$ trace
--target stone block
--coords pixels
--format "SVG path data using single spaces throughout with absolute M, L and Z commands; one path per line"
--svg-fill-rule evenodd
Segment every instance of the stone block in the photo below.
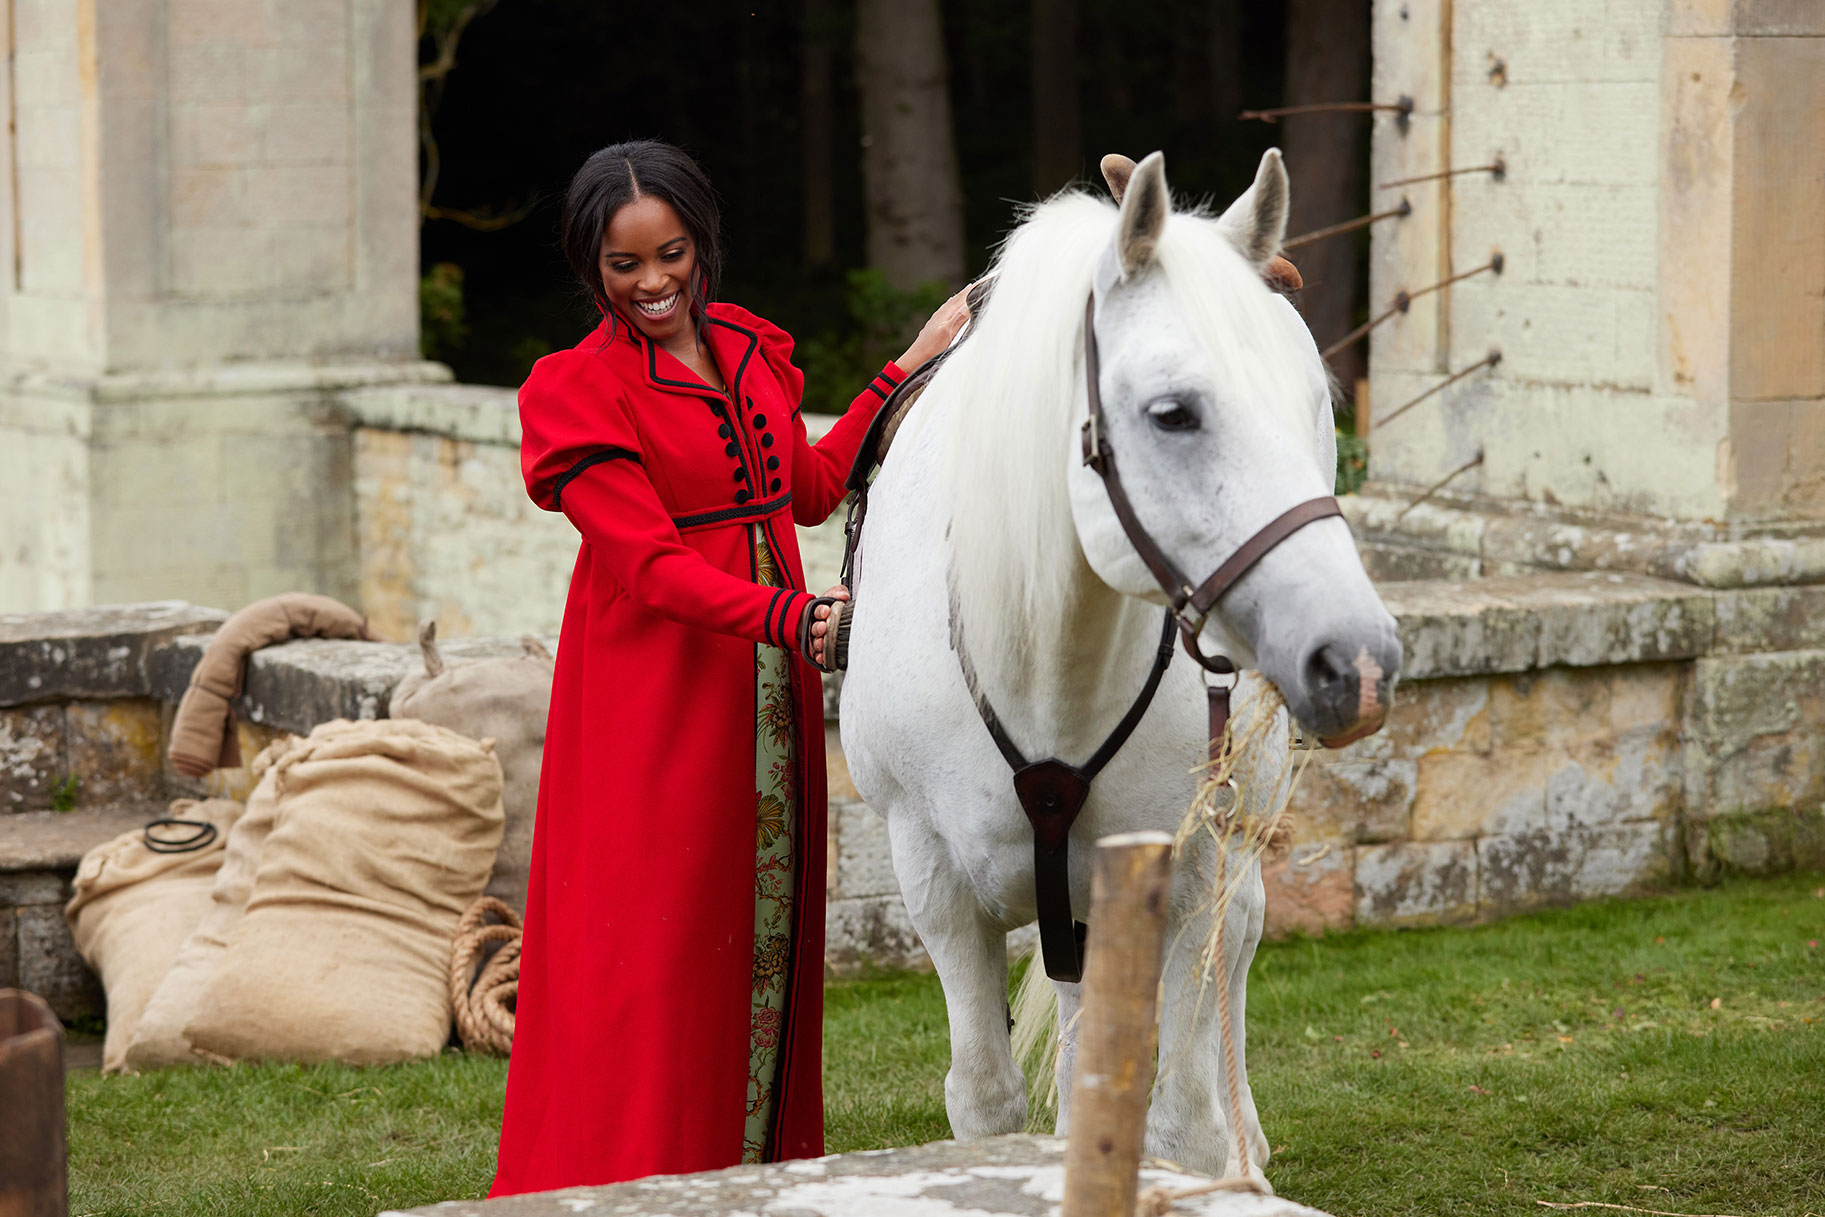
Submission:
M 1670 845 L 1674 830 L 1671 824 L 1651 822 L 1587 829 L 1564 829 L 1489 836 L 1477 842 L 1480 915 L 1502 916 L 1528 908 L 1640 891 L 1666 883 L 1671 877 Z
M 1294 843 L 1302 848 L 1332 841 L 1345 848 L 1354 844 L 1404 839 L 1409 834 L 1418 766 L 1414 759 L 1354 757 L 1359 744 L 1335 754 L 1318 754 L 1295 784 L 1287 812 Z
M 67 709 L 68 771 L 80 779 L 79 800 L 85 805 L 157 800 L 163 793 L 163 757 L 160 702 L 148 698 L 69 703 Z
M 1618 734 L 1641 730 L 1661 731 L 1678 729 L 1682 720 L 1687 668 L 1684 664 L 1621 665 L 1607 670 L 1610 697 L 1610 729 Z
M 896 902 L 900 900 L 900 888 L 892 867 L 891 850 L 886 823 L 860 800 L 832 800 L 830 807 L 830 818 L 836 837 L 836 889 L 830 893 L 832 897 L 858 898 L 869 897 L 890 897 Z
M 79 956 L 60 906 L 29 906 L 16 910 L 19 987 L 38 994 L 64 1022 L 83 1017 L 97 1017 L 105 1014 L 105 995 L 98 979 Z
M 59 907 L 68 900 L 70 894 L 65 877 L 54 871 L 0 871 L 0 907 L 13 907 L 31 905 L 55 905 Z
M 1539 617 L 1519 609 L 1482 584 L 1490 581 L 1476 581 L 1466 584 L 1424 582 L 1387 585 L 1380 589 L 1385 604 L 1397 619 L 1404 651 L 1403 678 L 1407 680 L 1525 670 L 1534 667 L 1539 648 Z
M 1415 841 L 1356 847 L 1354 856 L 1356 923 L 1367 926 L 1392 926 L 1466 923 L 1475 918 L 1478 901 L 1478 861 L 1476 845 L 1468 841 L 1423 842 Z
M 162 801 L 127 806 L 83 808 L 67 813 L 43 811 L 0 816 L 0 873 L 58 872 L 73 871 L 86 851 L 124 832 L 142 827 L 147 821 L 164 814 L 166 804 Z
M 1413 808 L 1412 838 L 1417 842 L 1468 840 L 1488 834 L 1542 830 L 1547 827 L 1547 797 L 1548 753 L 1536 749 L 1493 752 L 1489 754 L 1439 752 L 1420 759 Z
M 212 632 L 228 614 L 177 600 L 54 612 L 0 615 L 0 706 L 49 701 L 147 696 L 151 691 L 147 671 L 149 655 L 168 640 L 187 635 Z
M 1394 705 L 1380 736 L 1388 741 L 1395 756 L 1414 759 L 1440 750 L 1488 753 L 1491 749 L 1490 681 L 1481 677 L 1403 681 L 1398 690 Z
M 1588 666 L 1692 658 L 1709 652 L 1716 623 L 1710 594 L 1669 581 L 1619 573 L 1590 572 L 1495 581 L 1506 602 L 1538 616 L 1540 623 L 1538 666 Z
M 901 900 L 897 895 L 833 900 L 826 904 L 826 972 L 835 975 L 851 974 L 873 968 L 930 968 L 929 960 Z
M 1708 782 L 1706 814 L 1713 817 L 1766 808 L 1792 808 L 1825 799 L 1825 739 L 1817 728 L 1752 738 L 1726 755 L 1705 757 L 1700 763 Z
M 62 705 L 0 709 L 0 813 L 39 810 L 50 807 L 54 790 L 68 772 L 65 733 L 65 713 Z
M 1347 843 L 1340 841 L 1313 848 L 1300 846 L 1263 864 L 1262 877 L 1266 896 L 1265 933 L 1274 938 L 1293 933 L 1314 934 L 1349 928 L 1353 923 L 1356 906 L 1354 866 L 1354 852 Z
M 1825 586 L 1809 586 L 1736 589 L 1716 594 L 1713 653 L 1726 654 L 1825 648 Z
M 1783 808 L 1727 815 L 1711 818 L 1703 844 L 1710 857 L 1695 860 L 1702 871 L 1707 860 L 1733 872 L 1756 875 L 1781 873 L 1795 869 L 1825 869 L 1825 807 Z
M 1642 729 L 1618 736 L 1577 743 L 1549 755 L 1546 794 L 1547 822 L 1554 831 L 1643 820 L 1672 821 L 1683 807 L 1685 784 L 1682 749 L 1675 731 Z
M 1552 669 L 1492 678 L 1488 684 L 1492 746 L 1497 752 L 1543 748 L 1561 749 L 1578 742 L 1607 734 L 1611 718 L 1610 689 L 1606 669 Z
M 1480 577 L 1482 564 L 1478 558 L 1423 548 L 1390 544 L 1379 541 L 1369 541 L 1358 546 L 1366 573 L 1376 584 L 1423 580 L 1465 580 Z
M 601 1187 L 580 1187 L 487 1200 L 458 1200 L 401 1212 L 386 1211 L 379 1217 L 567 1217 L 580 1213 L 682 1217 L 748 1217 L 763 1213 L 787 1217 L 1023 1217 L 1057 1212 L 1064 1194 L 1065 1140 L 1053 1137 L 1006 1135 L 966 1141 L 945 1141 L 914 1147 L 833 1155 L 814 1159 L 647 1179 Z M 1166 1162 L 1146 1158 L 1140 1165 L 1138 1187 L 1185 1195 L 1172 1208 L 1181 1217 L 1326 1217 L 1316 1210 L 1276 1197 L 1207 1190 L 1208 1179 Z

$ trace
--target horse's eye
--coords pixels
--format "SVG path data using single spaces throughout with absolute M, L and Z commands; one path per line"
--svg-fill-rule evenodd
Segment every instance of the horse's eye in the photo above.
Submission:
M 1153 425 L 1164 431 L 1192 431 L 1200 428 L 1200 421 L 1196 412 L 1181 401 L 1169 398 L 1160 400 L 1149 407 L 1148 416 Z

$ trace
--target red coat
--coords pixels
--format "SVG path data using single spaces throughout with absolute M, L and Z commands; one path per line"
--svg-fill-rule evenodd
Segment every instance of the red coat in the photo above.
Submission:
M 902 373 L 890 363 L 815 448 L 798 414 L 803 384 L 785 332 L 736 306 L 711 304 L 703 331 L 737 408 L 622 319 L 611 339 L 605 325 L 576 347 L 539 360 L 520 395 L 525 483 L 540 508 L 563 511 L 583 535 L 562 626 L 538 804 L 517 1011 L 494 1196 L 722 1167 L 740 1162 L 747 1091 L 754 932 L 756 642 L 793 647 L 807 593 L 793 523 L 820 524 L 839 506 L 848 469 L 868 423 Z M 821 688 L 815 669 L 793 657 L 799 742 L 796 915 L 787 1017 L 779 1060 L 776 1155 L 796 1158 L 823 1153 L 821 1050 L 826 817 Z M 750 526 L 763 528 L 787 586 L 773 589 L 755 583 Z

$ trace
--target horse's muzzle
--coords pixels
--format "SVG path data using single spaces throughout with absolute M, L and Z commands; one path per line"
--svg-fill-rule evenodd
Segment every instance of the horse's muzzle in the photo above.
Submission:
M 1376 732 L 1385 722 L 1400 667 L 1401 653 L 1398 641 L 1379 640 L 1348 645 L 1329 641 L 1314 648 L 1301 666 L 1307 712 L 1300 717 L 1327 748 L 1340 748 Z

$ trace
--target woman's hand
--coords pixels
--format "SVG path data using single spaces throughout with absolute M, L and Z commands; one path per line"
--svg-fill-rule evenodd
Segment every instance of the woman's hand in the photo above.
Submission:
M 967 299 L 967 286 L 951 297 L 932 314 L 913 343 L 896 362 L 903 371 L 910 372 L 948 347 L 970 317 Z
M 827 605 L 817 605 L 813 610 L 813 620 L 810 630 L 810 653 L 807 657 L 821 668 L 827 667 L 824 658 L 831 606 Z M 825 593 L 827 597 L 845 602 L 850 601 L 850 594 L 847 588 L 839 584 Z

